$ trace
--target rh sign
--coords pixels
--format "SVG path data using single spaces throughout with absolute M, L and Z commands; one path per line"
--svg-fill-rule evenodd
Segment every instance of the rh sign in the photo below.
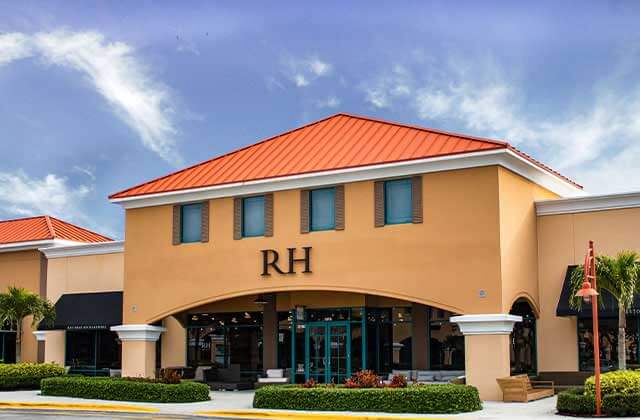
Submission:
M 286 271 L 281 268 L 280 255 L 277 250 L 269 249 L 261 250 L 263 263 L 262 276 L 271 276 L 271 269 L 280 274 L 296 274 L 296 264 L 299 264 L 303 268 L 302 273 L 311 273 L 311 251 L 312 247 L 302 247 L 302 257 L 297 257 L 297 248 L 287 248 L 288 266 Z

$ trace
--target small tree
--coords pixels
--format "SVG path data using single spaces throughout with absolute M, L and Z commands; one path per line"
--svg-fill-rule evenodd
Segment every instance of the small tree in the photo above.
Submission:
M 622 251 L 614 257 L 603 255 L 596 257 L 595 265 L 596 269 L 596 285 L 601 298 L 603 289 L 608 292 L 617 300 L 619 313 L 618 326 L 618 367 L 622 370 L 626 369 L 626 311 L 633 303 L 635 295 L 640 289 L 640 269 L 638 265 L 639 255 L 632 251 Z M 570 301 L 570 305 L 575 308 L 580 309 L 583 300 L 575 297 L 575 293 L 581 289 L 584 278 L 584 268 L 581 264 L 573 272 L 571 278 L 572 291 Z
M 36 327 L 39 322 L 43 320 L 52 322 L 55 318 L 55 311 L 52 304 L 47 300 L 23 288 L 9 286 L 7 293 L 0 293 L 0 322 L 3 324 L 9 324 L 12 329 L 15 325 L 16 331 L 16 362 L 21 362 L 21 346 L 23 331 L 23 323 L 24 319 L 30 316 L 32 317 L 32 327 Z

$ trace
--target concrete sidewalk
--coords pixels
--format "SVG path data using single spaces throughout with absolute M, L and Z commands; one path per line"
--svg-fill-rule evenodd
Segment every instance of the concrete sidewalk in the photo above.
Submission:
M 0 392 L 0 408 L 13 409 L 22 409 L 92 411 L 110 411 L 178 415 L 207 416 L 228 418 L 279 419 L 369 419 L 367 420 L 396 418 L 409 419 L 449 418 L 462 419 L 479 419 L 486 420 L 495 419 L 550 420 L 559 418 L 555 413 L 556 398 L 549 398 L 527 404 L 519 403 L 485 402 L 483 411 L 453 415 L 434 415 L 337 412 L 310 412 L 275 410 L 257 410 L 252 408 L 254 391 L 218 392 L 211 392 L 212 401 L 176 404 L 140 403 L 83 399 L 76 398 L 41 396 L 39 391 Z

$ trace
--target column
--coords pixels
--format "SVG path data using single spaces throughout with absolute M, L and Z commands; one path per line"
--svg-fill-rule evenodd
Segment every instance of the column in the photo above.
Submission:
M 263 369 L 273 369 L 277 368 L 277 346 L 278 324 L 278 320 L 276 308 L 276 294 L 264 295 L 266 302 L 263 307 Z
M 182 367 L 187 365 L 186 348 L 187 339 L 186 338 L 187 333 L 186 329 L 176 317 L 170 316 L 163 320 L 163 327 L 167 329 L 162 336 L 161 345 L 161 368 L 174 367 Z
M 417 370 L 428 370 L 428 357 L 427 332 L 427 309 L 425 305 L 413 303 L 412 308 L 412 369 Z
M 479 314 L 477 315 L 464 315 L 451 318 L 451 322 L 457 323 L 465 338 L 465 367 L 466 383 L 474 386 L 478 389 L 482 400 L 502 400 L 502 394 L 495 379 L 510 376 L 510 334 L 515 323 L 521 321 L 523 317 L 506 314 Z
M 111 327 L 111 330 L 117 332 L 122 344 L 122 377 L 147 377 L 152 378 L 156 376 L 156 342 L 160 336 L 166 329 L 162 327 L 144 324 L 130 324 Z
M 38 362 L 55 363 L 61 366 L 65 366 L 65 342 L 66 332 L 63 330 L 45 330 L 43 331 L 34 331 L 33 334 L 38 342 L 38 349 L 43 348 L 43 354 L 38 354 Z

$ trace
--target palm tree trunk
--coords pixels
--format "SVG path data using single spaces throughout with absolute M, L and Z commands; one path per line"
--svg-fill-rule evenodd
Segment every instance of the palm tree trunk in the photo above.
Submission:
M 16 363 L 20 363 L 21 361 L 21 355 L 22 333 L 22 321 L 24 320 L 18 320 L 16 324 L 16 353 L 15 351 L 16 357 Z
M 626 370 L 626 313 L 625 309 L 623 305 L 619 305 L 619 314 L 618 337 L 618 366 L 619 370 Z

